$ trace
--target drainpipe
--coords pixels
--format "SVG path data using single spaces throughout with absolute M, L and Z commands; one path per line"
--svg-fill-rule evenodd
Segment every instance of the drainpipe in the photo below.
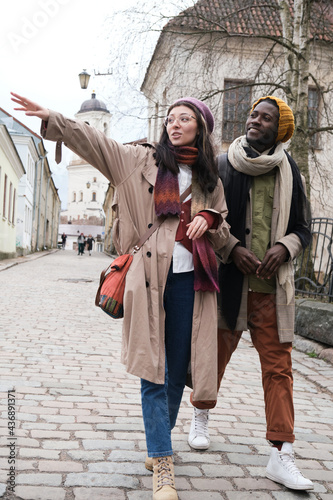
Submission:
M 37 233 L 36 250 L 39 251 L 39 239 L 40 227 L 41 207 L 42 186 L 43 175 L 44 171 L 44 161 L 42 161 L 46 158 L 46 154 L 45 156 L 39 155 L 39 159 L 41 162 L 41 173 L 40 178 L 39 197 L 38 216 L 37 229 Z
M 48 197 L 49 187 L 50 183 L 51 175 L 49 175 L 47 183 L 47 187 L 45 205 L 45 210 L 44 227 L 43 246 L 44 251 L 46 248 L 46 236 L 47 218 L 47 207 Z
M 36 208 L 37 206 L 37 184 L 38 166 L 38 162 L 41 160 L 37 159 L 35 163 L 35 173 L 34 180 L 33 201 L 33 205 L 32 224 L 33 224 L 32 229 L 32 233 L 36 239 L 34 230 L 35 228 Z M 37 246 L 37 239 L 32 246 L 32 241 L 31 240 L 31 245 L 32 251 L 35 251 Z
M 53 202 L 54 208 L 53 207 L 52 227 L 52 248 L 54 247 L 53 243 L 55 238 L 55 248 L 57 248 L 58 237 L 59 231 L 59 225 L 61 209 L 61 203 L 59 207 L 58 206 L 57 219 L 55 219 L 56 205 L 57 207 L 55 198 L 53 198 Z M 54 223 L 57 221 L 57 224 Z M 55 236 L 55 232 L 56 234 L 56 239 Z

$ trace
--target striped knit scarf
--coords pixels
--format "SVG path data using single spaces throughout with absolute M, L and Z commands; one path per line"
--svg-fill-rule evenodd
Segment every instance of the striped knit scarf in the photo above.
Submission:
M 201 238 L 192 240 L 192 249 L 194 269 L 194 290 L 212 292 L 219 291 L 217 265 L 215 254 L 209 241 L 205 233 Z M 181 210 L 178 175 L 174 174 L 167 169 L 159 168 L 158 169 L 154 192 L 155 210 L 157 216 L 166 215 L 179 215 Z M 200 188 L 195 175 L 192 175 L 191 212 L 191 219 L 201 211 L 208 207 L 208 202 L 207 198 Z M 176 160 L 178 164 L 193 165 L 196 161 L 198 152 L 197 148 L 187 147 L 174 148 L 171 144 L 170 148 L 175 155 Z
M 154 191 L 155 211 L 157 216 L 166 215 L 179 215 L 181 211 L 179 187 L 178 180 L 178 176 L 174 174 L 167 169 L 159 167 Z M 175 157 L 178 164 L 193 165 L 197 159 L 198 149 L 193 147 L 179 147 L 175 148 L 170 142 L 169 146 Z

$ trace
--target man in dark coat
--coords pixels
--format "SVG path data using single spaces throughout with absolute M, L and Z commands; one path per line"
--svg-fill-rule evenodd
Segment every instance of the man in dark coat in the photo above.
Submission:
M 293 259 L 310 243 L 311 235 L 306 217 L 307 209 L 304 182 L 296 164 L 283 147 L 283 143 L 290 139 L 294 131 L 294 117 L 291 109 L 284 101 L 273 96 L 266 96 L 254 103 L 246 125 L 246 135 L 238 138 L 231 144 L 227 155 L 219 156 L 219 173 L 224 186 L 229 213 L 227 219 L 231 227 L 231 236 L 228 243 L 221 253 L 222 263 L 219 270 L 220 284 L 220 310 L 218 330 L 218 386 L 220 386 L 226 367 L 244 331 L 249 329 L 253 343 L 259 354 L 262 373 L 267 428 L 266 437 L 272 448 L 265 476 L 294 490 L 311 490 L 315 486 L 296 468 L 292 447 L 295 438 L 294 432 L 293 378 L 291 357 L 295 315 L 294 296 Z M 194 411 L 189 438 L 189 445 L 196 449 L 207 449 L 209 445 L 208 422 L 209 410 L 215 406 L 216 401 L 193 401 Z

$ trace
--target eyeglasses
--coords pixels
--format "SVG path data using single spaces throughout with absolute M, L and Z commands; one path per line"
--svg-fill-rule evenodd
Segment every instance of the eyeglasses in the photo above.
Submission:
M 183 114 L 182 114 L 178 117 L 173 116 L 175 115 L 170 115 L 167 117 L 166 118 L 164 124 L 165 126 L 174 124 L 176 120 L 177 120 L 179 124 L 181 124 L 185 125 L 191 121 L 191 119 L 195 119 L 197 118 L 193 116 L 185 113 Z

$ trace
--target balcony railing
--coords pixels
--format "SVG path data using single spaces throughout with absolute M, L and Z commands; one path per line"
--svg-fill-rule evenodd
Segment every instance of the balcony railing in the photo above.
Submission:
M 333 228 L 333 219 L 327 218 L 313 218 L 311 221 L 312 240 L 310 246 L 299 255 L 295 262 L 295 281 L 296 295 L 303 297 L 310 297 L 322 301 L 333 302 L 333 267 L 332 250 Z

